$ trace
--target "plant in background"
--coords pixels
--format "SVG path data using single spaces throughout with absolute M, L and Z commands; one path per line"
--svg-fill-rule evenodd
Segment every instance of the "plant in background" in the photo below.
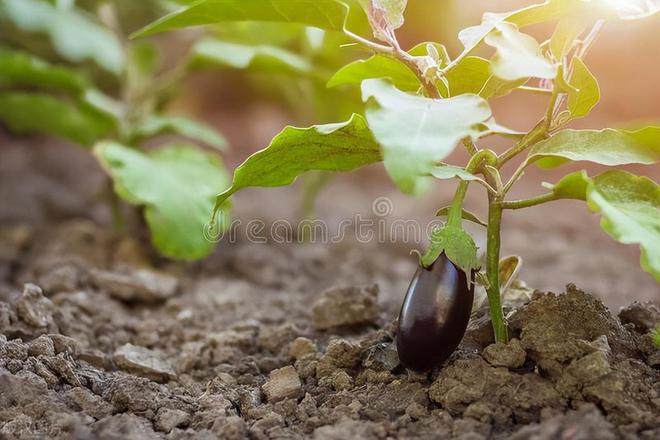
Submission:
M 165 70 L 161 68 L 156 45 L 146 42 L 130 44 L 121 25 L 138 26 L 163 12 L 156 1 L 134 2 L 121 0 L 112 3 L 103 1 L 55 2 L 40 0 L 0 0 L 0 22 L 4 29 L 0 43 L 0 119 L 14 133 L 41 133 L 65 138 L 90 149 L 111 177 L 116 195 L 130 203 L 144 207 L 144 217 L 150 227 L 153 245 L 166 256 L 187 259 L 201 258 L 214 248 L 198 234 L 190 233 L 206 223 L 216 188 L 227 184 L 228 176 L 218 157 L 189 142 L 159 142 L 157 148 L 144 148 L 146 143 L 154 144 L 154 139 L 165 134 L 176 135 L 219 150 L 227 146 L 223 136 L 204 124 L 181 116 L 170 116 L 162 113 L 173 88 L 186 71 L 180 68 Z

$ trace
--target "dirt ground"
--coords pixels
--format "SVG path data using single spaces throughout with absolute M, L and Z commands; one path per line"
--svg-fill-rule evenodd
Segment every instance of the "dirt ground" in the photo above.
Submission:
M 513 339 L 507 346 L 493 344 L 485 309 L 478 311 L 460 348 L 444 366 L 427 375 L 408 374 L 399 364 L 393 342 L 396 332 L 395 317 L 416 263 L 407 253 L 411 245 L 346 241 L 336 244 L 281 245 L 252 243 L 240 238 L 200 263 L 173 263 L 155 257 L 141 238 L 118 238 L 102 225 L 108 209 L 98 202 L 104 183 L 92 159 L 61 146 L 26 153 L 19 143 L 4 150 L 0 170 L 1 191 L 0 278 L 0 438 L 207 439 L 316 438 L 320 439 L 425 438 L 603 439 L 660 437 L 660 354 L 647 332 L 660 318 L 658 306 L 635 304 L 616 316 L 599 298 L 570 285 L 560 295 L 518 288 L 518 301 L 508 303 L 506 311 Z M 589 233 L 576 232 L 573 222 L 556 221 L 549 239 L 533 219 L 510 224 L 509 249 L 523 253 L 532 276 L 523 276 L 531 286 L 557 285 L 558 277 L 580 284 L 596 276 L 620 279 L 621 295 L 604 297 L 611 308 L 634 299 L 657 299 L 657 288 L 632 270 L 636 254 L 613 255 L 604 275 L 601 256 L 590 264 Z M 333 221 L 355 208 L 370 209 L 370 188 L 335 207 L 339 197 L 321 203 L 319 212 Z M 287 196 L 278 192 L 277 202 L 242 206 L 237 215 L 246 217 L 259 210 L 274 219 L 286 210 Z M 398 216 L 414 210 L 404 199 L 391 195 Z M 567 269 L 572 263 L 593 268 L 586 273 Z M 556 256 L 569 255 L 567 264 Z

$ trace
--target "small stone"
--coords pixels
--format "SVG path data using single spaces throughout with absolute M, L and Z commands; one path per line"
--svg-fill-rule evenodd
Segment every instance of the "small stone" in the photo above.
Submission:
M 580 383 L 587 384 L 591 384 L 596 382 L 603 376 L 607 374 L 612 370 L 607 355 L 601 351 L 596 351 L 572 362 L 566 369 L 566 372 L 570 374 L 577 379 Z
M 618 315 L 620 321 L 624 324 L 633 324 L 636 331 L 642 334 L 648 333 L 651 330 L 660 322 L 660 306 L 657 305 L 649 301 L 649 302 L 642 303 L 635 301 L 630 305 L 621 309 Z
M 75 371 L 76 369 L 74 364 L 67 358 L 65 354 L 58 354 L 60 355 L 49 357 L 42 356 L 38 358 L 52 371 L 71 385 L 79 387 L 82 385 Z
M 399 364 L 399 358 L 394 344 L 390 343 L 383 343 L 385 342 L 373 345 L 366 350 L 366 356 L 363 362 L 363 366 L 370 369 L 378 371 L 393 371 Z
M 28 351 L 30 356 L 36 356 L 40 355 L 49 356 L 55 356 L 55 350 L 53 342 L 50 338 L 44 335 L 42 335 L 37 338 L 28 344 Z
M 149 303 L 154 303 L 166 300 L 171 297 L 176 293 L 178 286 L 178 280 L 173 276 L 148 269 L 127 270 L 120 273 L 95 269 L 90 271 L 93 284 L 98 288 L 105 291 L 110 295 L 120 300 L 129 302 L 134 301 Z
M 342 368 L 352 368 L 359 365 L 361 357 L 361 349 L 359 345 L 354 344 L 347 340 L 339 338 L 332 338 L 329 342 L 325 354 L 322 358 L 323 362 L 328 362 L 335 366 Z
M 28 346 L 23 343 L 21 339 L 14 339 L 6 342 L 0 346 L 0 358 L 4 358 L 13 359 L 21 361 L 25 361 L 28 357 Z
M 248 431 L 246 423 L 241 417 L 235 416 L 228 416 L 230 417 L 217 418 L 213 424 L 211 430 L 222 439 L 231 440 L 240 440 L 248 438 Z
M 428 410 L 418 402 L 413 401 L 413 402 L 409 404 L 406 408 L 405 413 L 414 420 L 422 419 L 428 415 Z
M 176 375 L 171 365 L 152 350 L 127 343 L 117 349 L 113 356 L 113 360 L 119 368 L 137 375 L 157 381 L 165 381 L 176 378 Z
M 90 438 L 117 439 L 127 439 L 156 440 L 163 438 L 155 432 L 150 421 L 137 415 L 130 413 L 122 413 L 106 417 L 100 420 L 93 425 L 93 434 Z
M 60 354 L 58 353 L 66 352 L 75 357 L 81 350 L 81 344 L 77 340 L 65 335 L 59 334 L 49 334 L 45 335 L 52 340 L 54 347 L 55 353 Z
M 22 295 L 16 302 L 16 308 L 18 316 L 26 323 L 31 326 L 39 328 L 54 327 L 53 314 L 55 307 L 51 301 L 43 295 L 42 289 L 37 285 L 25 283 Z
M 11 327 L 12 322 L 16 320 L 16 316 L 14 310 L 9 304 L 4 302 L 0 302 L 0 334 L 8 333 Z
M 293 366 L 287 366 L 270 372 L 269 380 L 261 387 L 269 402 L 274 402 L 288 398 L 297 398 L 303 395 L 302 385 L 297 372 Z
M 338 391 L 351 389 L 353 386 L 353 380 L 347 372 L 343 370 L 337 370 L 330 376 L 328 381 L 334 390 Z
M 378 303 L 378 287 L 375 285 L 367 288 L 357 287 L 340 287 L 332 288 L 323 292 L 320 297 L 312 306 L 312 321 L 315 328 L 323 330 L 335 327 L 367 324 L 374 321 L 381 314 L 381 308 Z
M 518 339 L 511 339 L 508 344 L 500 343 L 491 344 L 484 349 L 483 356 L 487 362 L 496 367 L 506 367 L 512 369 L 519 368 L 524 364 L 526 357 L 526 353 Z
M 273 411 L 269 411 L 263 415 L 251 426 L 251 431 L 255 432 L 254 431 L 266 433 L 275 428 L 284 425 L 284 420 L 281 415 Z
M 171 432 L 174 428 L 187 426 L 190 421 L 190 415 L 186 412 L 178 409 L 162 408 L 158 413 L 155 420 L 154 426 L 158 431 L 167 433 Z
M 98 396 L 83 387 L 74 387 L 64 393 L 65 397 L 71 406 L 79 408 L 80 411 L 98 420 L 110 415 L 113 413 L 113 406 Z
M 99 350 L 93 349 L 83 349 L 78 355 L 78 359 L 84 361 L 93 366 L 97 368 L 102 369 L 111 370 L 112 366 L 111 362 L 108 356 L 103 352 Z
M 317 350 L 317 348 L 313 341 L 307 338 L 303 337 L 298 337 L 290 344 L 288 354 L 297 360 L 307 355 L 315 353 Z

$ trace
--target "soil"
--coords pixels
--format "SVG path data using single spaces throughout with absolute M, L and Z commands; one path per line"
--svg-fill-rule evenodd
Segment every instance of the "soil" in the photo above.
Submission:
M 2 157 L 3 204 L 0 234 L 0 438 L 167 439 L 317 438 L 322 439 L 449 438 L 579 439 L 660 438 L 660 351 L 653 344 L 648 330 L 660 321 L 660 311 L 652 303 L 635 303 L 618 313 L 612 313 L 599 298 L 570 285 L 560 294 L 533 290 L 519 282 L 505 305 L 512 342 L 494 345 L 486 309 L 477 310 L 461 346 L 446 363 L 427 375 L 411 374 L 399 365 L 394 343 L 397 312 L 416 263 L 399 246 L 379 244 L 366 245 L 347 240 L 337 244 L 280 245 L 250 243 L 241 239 L 199 263 L 173 263 L 156 257 L 144 240 L 113 235 L 90 200 L 98 200 L 99 174 L 78 172 L 93 164 L 85 160 L 66 177 L 34 179 L 32 164 L 20 166 L 22 154 L 13 149 Z M 52 160 L 44 169 L 51 170 L 68 159 L 47 152 Z M 85 190 L 64 191 L 69 182 Z
M 388 295 L 405 290 L 409 275 L 407 259 L 390 253 L 369 254 L 355 246 L 282 246 L 242 243 L 197 265 L 167 263 L 150 258 L 135 241 L 108 237 L 106 230 L 87 220 L 70 220 L 37 235 L 26 226 L 4 227 L 1 241 L 5 282 L 0 304 L 0 437 L 5 438 L 230 438 L 519 438 L 658 438 L 660 434 L 660 351 L 652 346 L 648 325 L 658 320 L 658 308 L 637 304 L 624 312 L 625 324 L 611 314 L 601 301 L 571 285 L 563 295 L 530 291 L 531 298 L 508 304 L 508 318 L 513 338 L 509 345 L 494 344 L 485 309 L 478 311 L 460 348 L 445 365 L 428 375 L 411 374 L 400 367 L 393 342 L 397 303 Z M 317 286 L 337 284 L 341 284 L 322 291 Z

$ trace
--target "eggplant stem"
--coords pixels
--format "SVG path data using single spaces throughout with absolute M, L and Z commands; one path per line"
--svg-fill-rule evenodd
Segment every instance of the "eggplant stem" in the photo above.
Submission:
M 489 208 L 487 234 L 487 244 L 486 267 L 487 276 L 489 283 L 487 290 L 487 294 L 492 325 L 494 331 L 495 341 L 504 343 L 508 342 L 508 333 L 503 314 L 502 308 L 499 281 L 500 240 L 501 222 L 503 209 L 501 200 L 496 197 L 491 197 Z

